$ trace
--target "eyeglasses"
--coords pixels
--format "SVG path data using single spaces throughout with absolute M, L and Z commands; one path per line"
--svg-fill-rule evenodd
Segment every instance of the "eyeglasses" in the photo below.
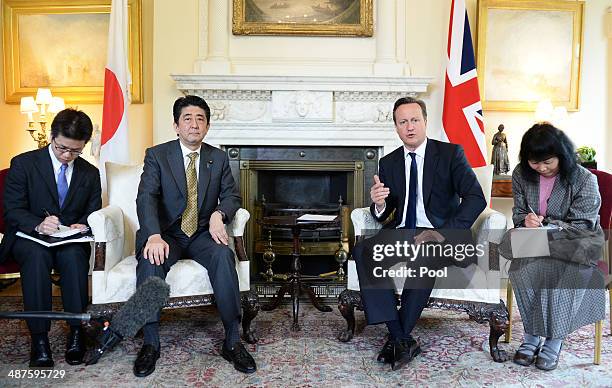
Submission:
M 71 156 L 78 156 L 82 155 L 82 151 L 80 150 L 76 150 L 60 145 L 58 145 L 55 141 L 55 139 L 52 139 L 53 144 L 57 152 L 61 154 L 67 153 L 67 152 L 71 154 Z

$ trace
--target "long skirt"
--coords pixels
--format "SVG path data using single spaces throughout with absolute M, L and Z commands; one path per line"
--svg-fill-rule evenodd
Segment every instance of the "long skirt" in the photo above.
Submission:
M 563 338 L 580 327 L 605 319 L 605 297 L 604 278 L 602 273 L 595 265 L 585 265 L 547 258 L 523 258 L 512 260 L 509 272 L 510 280 L 513 286 L 519 310 L 526 333 L 544 337 Z

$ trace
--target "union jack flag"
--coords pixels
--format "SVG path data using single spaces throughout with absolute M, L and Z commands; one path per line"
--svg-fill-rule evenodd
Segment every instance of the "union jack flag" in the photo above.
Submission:
M 480 96 L 472 42 L 467 12 L 464 0 L 453 0 L 451 6 L 447 51 L 448 61 L 446 75 L 444 100 L 442 121 L 445 135 L 451 143 L 462 144 L 467 158 L 472 167 L 486 166 L 486 144 L 484 132 L 482 108 Z

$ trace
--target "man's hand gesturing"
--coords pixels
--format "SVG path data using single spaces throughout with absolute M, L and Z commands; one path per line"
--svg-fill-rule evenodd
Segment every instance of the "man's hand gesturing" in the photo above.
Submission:
M 382 211 L 385 206 L 385 201 L 389 194 L 391 190 L 383 185 L 385 184 L 381 182 L 378 175 L 374 175 L 374 184 L 371 188 L 370 195 L 371 193 L 371 199 L 373 203 L 375 203 L 377 211 Z

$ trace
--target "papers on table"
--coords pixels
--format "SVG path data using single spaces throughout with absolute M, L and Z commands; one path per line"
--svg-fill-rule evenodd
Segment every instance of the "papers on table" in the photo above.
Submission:
M 297 218 L 298 223 L 299 222 L 329 222 L 333 221 L 338 217 L 335 215 L 327 215 L 309 214 L 305 214 Z

